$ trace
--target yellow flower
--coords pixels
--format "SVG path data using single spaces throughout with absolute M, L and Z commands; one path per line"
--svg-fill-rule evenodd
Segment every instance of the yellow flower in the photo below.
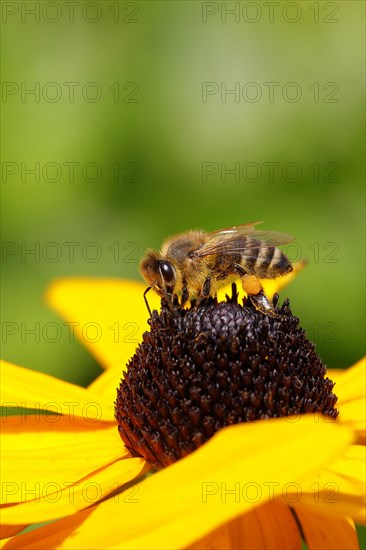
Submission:
M 109 548 L 128 549 L 217 548 L 300 549 L 303 538 L 310 548 L 358 548 L 353 521 L 364 523 L 365 405 L 364 360 L 345 372 L 331 371 L 330 378 L 336 381 L 340 414 L 337 421 L 311 414 L 238 424 L 223 429 L 192 454 L 150 476 L 151 467 L 143 458 L 133 457 L 122 444 L 114 418 L 114 403 L 122 369 L 133 352 L 144 331 L 148 330 L 147 315 L 142 298 L 143 286 L 137 283 L 105 279 L 73 279 L 54 283 L 48 294 L 49 303 L 68 321 L 79 338 L 106 369 L 88 388 L 82 388 L 46 375 L 2 362 L 1 401 L 9 415 L 2 419 L 1 460 L 2 500 L 1 519 L 4 548 Z M 19 535 L 26 525 L 50 521 L 49 525 Z M 158 308 L 158 299 L 153 296 L 149 298 L 152 307 Z

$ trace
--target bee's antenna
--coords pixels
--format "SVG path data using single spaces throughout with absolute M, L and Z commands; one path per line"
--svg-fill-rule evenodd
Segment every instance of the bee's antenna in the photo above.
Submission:
M 152 317 L 152 314 L 147 300 L 146 295 L 149 290 L 151 290 L 152 287 L 150 285 L 144 292 L 143 294 L 146 306 L 148 310 L 150 317 Z

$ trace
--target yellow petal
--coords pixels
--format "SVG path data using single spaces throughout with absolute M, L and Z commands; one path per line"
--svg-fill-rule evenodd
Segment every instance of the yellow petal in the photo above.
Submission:
M 77 418 L 83 418 L 92 422 L 104 420 L 109 422 L 114 421 L 114 409 L 113 402 L 105 400 L 91 391 L 76 385 L 58 379 L 46 374 L 17 366 L 1 360 L 1 404 L 9 414 L 12 408 L 31 409 L 47 413 L 49 418 L 55 413 L 67 415 L 73 421 Z
M 74 439 L 72 431 L 68 432 L 68 437 L 57 438 L 57 431 L 53 437 L 49 437 L 50 431 L 46 432 L 48 437 L 40 437 L 33 432 L 33 438 L 37 444 L 30 444 L 27 448 L 21 433 L 16 432 L 16 437 L 10 432 L 11 428 L 18 425 L 11 421 L 4 426 L 10 431 L 2 433 L 1 471 L 3 503 L 21 502 L 34 499 L 42 495 L 44 491 L 57 491 L 65 487 L 65 483 L 69 484 L 88 475 L 94 471 L 107 465 L 122 457 L 130 456 L 121 442 L 116 425 L 103 430 L 84 431 L 78 434 L 78 438 Z M 60 428 L 68 429 L 64 421 Z M 44 443 L 42 447 L 39 442 L 38 438 Z M 20 425 L 24 430 L 24 423 Z
M 95 421 L 91 422 L 84 421 L 83 423 L 75 417 L 75 421 L 66 416 L 51 415 L 27 414 L 16 416 L 5 416 L 1 417 L 1 448 L 8 451 L 13 450 L 21 454 L 27 452 L 28 449 L 41 449 L 52 446 L 56 449 L 63 446 L 72 443 L 80 445 L 93 439 L 105 439 L 105 433 L 109 433 L 114 440 L 116 431 L 115 424 Z
M 342 516 L 351 516 L 357 523 L 365 523 L 365 507 L 366 465 L 366 452 L 365 447 L 358 445 L 352 445 L 346 449 L 341 457 L 332 460 L 314 475 L 308 476 L 303 479 L 301 485 L 301 504 L 305 504 L 309 506 L 313 506 L 315 511 L 325 514 L 332 514 L 338 517 Z
M 343 423 L 348 425 L 357 432 L 358 439 L 357 440 L 358 443 L 365 445 L 366 441 L 365 429 L 366 419 L 366 403 L 365 398 L 361 398 L 350 402 L 342 403 L 339 408 L 340 408 L 339 420 Z
M 274 279 L 264 279 L 260 281 L 262 285 L 265 293 L 268 297 L 272 297 L 275 293 L 279 292 L 289 284 L 305 266 L 306 262 L 303 260 L 296 262 L 293 266 L 293 271 L 290 273 L 278 278 Z M 225 294 L 231 296 L 231 284 L 226 285 L 218 291 L 218 299 L 221 301 L 225 300 Z M 238 278 L 237 284 L 237 288 L 239 295 L 239 301 L 241 301 L 247 294 L 243 291 L 242 286 Z
M 47 526 L 27 535 L 21 535 L 8 542 L 7 548 L 82 548 L 95 547 L 135 550 L 146 548 L 172 549 L 186 547 L 228 521 L 280 494 L 287 484 L 308 473 L 318 470 L 332 458 L 342 454 L 352 439 L 352 432 L 341 424 L 325 422 L 315 424 L 311 414 L 295 419 L 291 418 L 257 422 L 232 426 L 221 431 L 195 452 L 169 467 L 146 479 L 138 485 L 132 502 L 109 500 L 93 508 Z
M 347 424 L 357 432 L 358 442 L 362 444 L 366 444 L 366 361 L 364 357 L 352 367 L 343 371 L 337 371 L 333 370 L 327 375 L 334 381 L 336 381 L 335 392 L 339 397 L 338 406 L 340 411 L 339 418 L 340 421 Z
M 306 542 L 309 550 L 359 550 L 358 540 L 354 524 L 351 520 L 341 517 L 334 518 L 330 516 L 326 516 L 315 512 L 313 508 L 309 509 L 305 507 L 295 506 L 296 515 L 298 518 L 302 527 Z
M 95 504 L 107 495 L 118 490 L 124 485 L 150 469 L 142 458 L 128 458 L 123 460 L 119 460 L 97 471 L 91 473 L 83 478 L 67 482 L 65 477 L 63 483 L 49 482 L 43 485 L 33 482 L 35 499 L 22 502 L 15 506 L 1 508 L 1 522 L 6 524 L 37 523 L 48 521 L 61 517 L 65 517 Z
M 301 536 L 295 520 L 288 506 L 275 501 L 275 502 L 266 503 L 227 523 L 215 530 L 207 536 L 191 545 L 186 550 L 237 550 L 301 550 L 302 546 Z
M 365 399 L 366 393 L 366 358 L 364 357 L 353 366 L 345 370 L 342 375 L 339 376 L 335 390 L 339 398 L 339 404 L 342 404 L 342 409 L 344 404 L 356 399 Z
M 61 521 L 57 521 L 31 531 L 25 534 L 21 534 L 17 536 L 1 540 L 0 545 L 1 549 L 9 550 L 11 549 L 16 550 L 28 548 L 32 548 L 34 550 L 41 550 L 60 549 L 65 533 L 71 533 L 76 532 L 80 524 L 81 518 L 85 518 L 91 515 L 94 509 L 95 508 L 90 508 L 77 514 L 75 514 Z M 64 529 L 64 533 L 58 532 L 58 528 L 62 522 Z M 88 548 L 86 545 L 78 547 L 74 546 L 72 550 Z M 89 546 L 89 548 L 96 548 L 96 546 Z
M 148 330 L 147 320 L 149 316 L 142 296 L 146 286 L 137 282 L 114 279 L 71 278 L 57 280 L 49 288 L 46 297 L 48 304 L 73 326 L 74 333 L 103 367 L 119 366 L 123 368 L 136 349 L 144 331 Z M 156 293 L 151 292 L 148 296 L 151 309 L 160 309 L 160 301 Z
M 121 379 L 124 377 L 123 372 L 120 366 L 116 366 L 118 367 L 113 367 L 104 371 L 88 386 L 88 390 L 89 390 L 98 395 L 110 403 L 114 403 L 116 399 L 117 392 L 117 388 L 119 387 Z
M 327 368 L 326 371 L 326 376 L 334 382 L 335 382 L 336 386 L 335 392 L 337 393 L 338 385 L 339 381 L 345 373 L 347 369 L 335 368 Z
M 366 451 L 365 447 L 358 445 L 351 445 L 341 457 L 328 464 L 326 469 L 333 473 L 338 473 L 345 478 L 351 479 L 354 484 L 358 483 L 359 493 L 362 494 L 363 490 L 366 486 Z
M 0 527 L 0 538 L 2 539 L 10 537 L 12 537 L 16 535 L 22 531 L 28 526 L 26 525 L 7 525 L 3 523 L 3 521 L 2 520 Z M 3 513 L 2 512 L 4 508 L 1 509 L 1 514 Z
M 263 280 L 262 283 L 266 295 L 272 297 L 275 293 L 279 292 L 295 279 L 300 271 L 307 265 L 307 260 L 301 260 L 293 264 L 293 271 L 281 277 L 274 279 L 267 280 Z

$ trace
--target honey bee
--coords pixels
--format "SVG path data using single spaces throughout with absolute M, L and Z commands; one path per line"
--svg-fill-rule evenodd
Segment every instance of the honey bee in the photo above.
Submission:
M 284 253 L 279 250 L 276 246 L 293 241 L 293 237 L 283 233 L 255 230 L 254 226 L 261 222 L 256 222 L 236 226 L 208 233 L 201 230 L 193 230 L 168 238 L 163 244 L 160 252 L 148 250 L 140 264 L 140 272 L 149 286 L 143 295 L 150 314 L 150 310 L 145 294 L 152 288 L 172 306 L 173 295 L 180 295 L 182 307 L 189 300 L 195 299 L 199 302 L 211 296 L 214 297 L 219 287 L 240 277 L 243 287 L 256 309 L 267 315 L 276 317 L 277 313 L 273 305 L 264 293 L 260 279 L 272 279 L 286 274 L 293 270 L 291 263 Z

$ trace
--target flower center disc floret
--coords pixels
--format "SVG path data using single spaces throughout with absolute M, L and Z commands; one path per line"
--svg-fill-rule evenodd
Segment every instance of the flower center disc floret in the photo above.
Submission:
M 142 342 L 129 362 L 117 393 L 116 414 L 120 436 L 133 456 L 141 456 L 158 468 L 169 465 L 195 450 L 220 429 L 231 424 L 318 411 L 323 414 L 335 418 L 338 412 L 335 406 L 338 397 L 332 392 L 335 383 L 325 376 L 326 368 L 291 311 L 288 299 L 278 310 L 278 317 L 269 317 L 255 310 L 248 300 L 239 305 L 235 285 L 232 294 L 224 303 L 212 298 L 187 310 L 176 304 L 173 311 L 162 301 L 161 313 L 154 311 L 150 323 L 150 331 L 144 333 Z

